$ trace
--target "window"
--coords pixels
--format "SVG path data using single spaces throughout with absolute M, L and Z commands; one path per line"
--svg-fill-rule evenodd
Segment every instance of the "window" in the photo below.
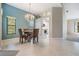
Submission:
M 75 32 L 78 33 L 79 33 L 79 21 L 77 19 L 74 23 L 75 28 Z
M 16 21 L 15 17 L 9 16 L 7 16 L 7 21 L 8 25 L 7 29 L 8 27 L 8 31 L 7 31 L 9 35 L 11 34 L 15 34 L 16 32 Z
M 77 32 L 79 32 L 79 22 L 77 22 Z

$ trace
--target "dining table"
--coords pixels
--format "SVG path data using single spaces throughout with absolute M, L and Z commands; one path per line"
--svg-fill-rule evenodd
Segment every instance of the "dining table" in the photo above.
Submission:
M 38 37 L 39 29 L 24 29 L 23 31 L 26 36 L 27 34 L 28 39 L 27 39 L 29 43 L 31 40 L 32 37 L 33 39 L 33 43 L 35 43 L 35 38 L 37 38 L 37 43 L 38 41 Z
M 24 34 L 32 34 L 33 33 L 33 29 L 25 29 L 23 30 Z

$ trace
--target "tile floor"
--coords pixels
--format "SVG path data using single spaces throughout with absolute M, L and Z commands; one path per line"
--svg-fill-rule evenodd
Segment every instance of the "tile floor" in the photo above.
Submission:
M 32 43 L 25 42 L 27 43 L 20 44 L 18 40 L 20 38 L 14 38 L 12 39 L 4 40 L 0 43 L 2 43 L 2 45 L 1 49 L 4 50 L 18 50 L 19 52 L 18 51 L 17 56 L 79 56 L 79 42 L 67 41 L 68 40 L 58 39 L 39 39 L 39 43 L 34 44 L 31 42 Z

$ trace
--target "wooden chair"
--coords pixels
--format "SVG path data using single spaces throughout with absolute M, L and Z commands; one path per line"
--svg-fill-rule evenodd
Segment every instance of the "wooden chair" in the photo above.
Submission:
M 27 35 L 23 34 L 22 29 L 18 29 L 20 37 L 20 40 L 18 40 L 22 43 L 23 43 L 23 39 L 27 40 L 26 39 L 29 37 Z
M 29 41 L 32 37 L 33 39 L 33 43 L 35 43 L 35 39 L 37 38 L 37 43 L 38 41 L 38 39 L 39 29 L 33 29 L 33 33 L 30 35 L 29 36 Z

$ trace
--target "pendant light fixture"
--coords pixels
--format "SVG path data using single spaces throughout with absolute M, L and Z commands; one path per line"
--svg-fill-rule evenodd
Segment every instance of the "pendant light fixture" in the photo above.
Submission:
M 31 20 L 35 20 L 33 19 L 35 18 L 33 14 L 29 13 L 25 14 L 25 19 L 29 21 Z M 31 11 L 31 3 L 28 4 L 29 10 L 30 13 Z

